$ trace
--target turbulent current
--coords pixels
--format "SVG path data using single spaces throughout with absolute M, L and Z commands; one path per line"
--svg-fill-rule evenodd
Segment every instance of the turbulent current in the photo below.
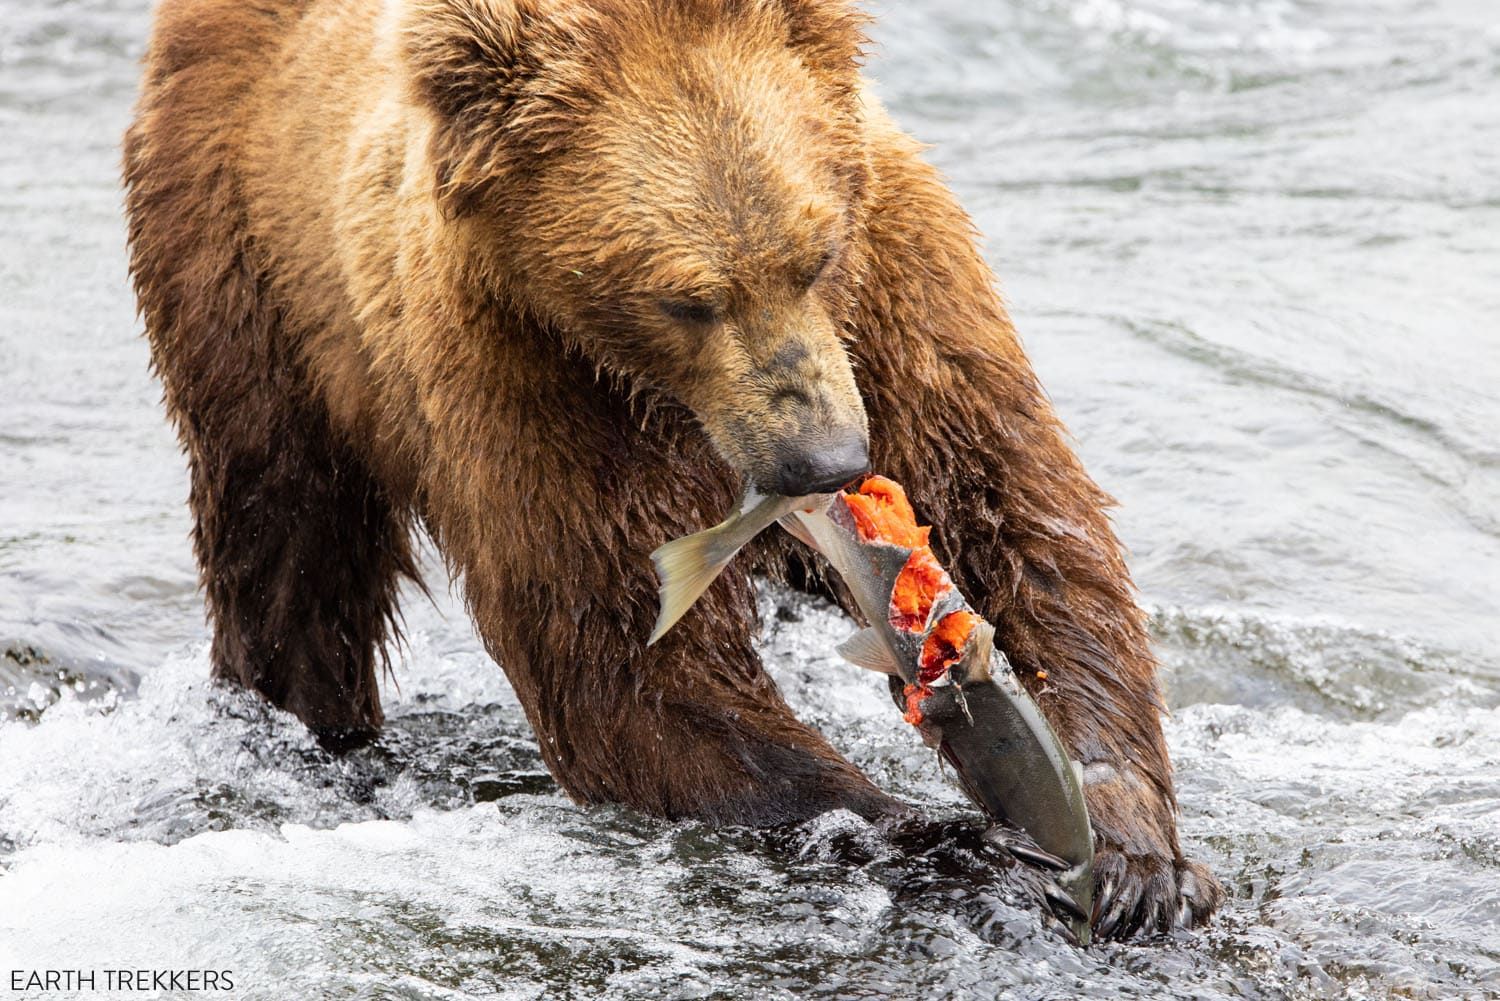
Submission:
M 126 279 L 117 162 L 149 19 L 145 0 L 7 0 L 0 41 L 0 978 L 24 970 L 107 968 L 229 970 L 240 998 L 703 997 L 1493 998 L 1500 990 L 1500 8 L 1488 0 L 938 0 L 880 6 L 869 68 L 894 115 L 925 142 L 975 217 L 1031 356 L 1094 475 L 1121 500 L 1117 515 L 1163 662 L 1186 850 L 1220 872 L 1232 895 L 1215 924 L 1199 934 L 1079 951 L 1065 946 L 1004 883 L 980 878 L 956 849 L 897 858 L 855 817 L 836 815 L 773 837 L 572 806 L 544 771 L 515 698 L 436 575 L 437 603 L 411 593 L 380 743 L 340 759 L 322 754 L 293 720 L 207 682 L 206 634 L 188 541 L 185 467 L 160 410 Z M 851 627 L 830 607 L 770 589 L 762 593 L 765 659 L 792 704 L 887 789 L 960 817 L 962 802 L 873 681 L 831 654 Z

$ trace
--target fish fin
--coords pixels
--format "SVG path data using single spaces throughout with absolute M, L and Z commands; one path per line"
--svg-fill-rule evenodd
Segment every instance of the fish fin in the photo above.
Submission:
M 964 682 L 982 682 L 992 679 L 992 659 L 994 651 L 994 627 L 987 620 L 981 620 L 973 630 L 964 659 L 965 667 Z
M 646 645 L 653 645 L 684 615 L 728 565 L 728 559 L 713 560 L 713 543 L 718 539 L 715 531 L 711 529 L 674 540 L 659 547 L 650 555 L 659 580 L 659 615 Z
M 836 647 L 836 651 L 847 661 L 857 666 L 883 674 L 899 676 L 899 670 L 893 654 L 875 627 L 867 627 L 857 632 Z
M 659 614 L 647 645 L 653 645 L 685 614 L 742 548 L 764 529 L 805 499 L 758 495 L 753 490 L 748 492 L 737 513 L 712 528 L 668 542 L 650 554 L 659 580 Z

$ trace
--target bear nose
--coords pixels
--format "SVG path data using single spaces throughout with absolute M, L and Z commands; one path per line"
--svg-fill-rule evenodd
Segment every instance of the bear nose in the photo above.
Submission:
M 784 496 L 795 497 L 835 491 L 851 480 L 869 470 L 868 438 L 861 430 L 832 437 L 822 437 L 816 442 L 791 446 L 779 459 L 777 469 L 777 492 Z

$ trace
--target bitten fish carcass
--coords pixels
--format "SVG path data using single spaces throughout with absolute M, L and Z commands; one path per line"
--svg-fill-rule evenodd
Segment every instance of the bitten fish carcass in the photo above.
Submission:
M 952 765 L 962 790 L 990 819 L 1020 829 L 1036 846 L 1013 845 L 1016 856 L 1050 871 L 1049 901 L 1080 943 L 1088 943 L 1093 892 L 1093 841 L 1078 768 L 993 641 L 994 629 L 969 604 L 930 549 L 930 527 L 920 525 L 902 487 L 887 478 L 872 475 L 853 491 L 799 498 L 748 496 L 740 512 L 714 528 L 667 543 L 652 554 L 660 582 L 661 611 L 650 641 L 655 643 L 688 609 L 742 546 L 774 521 L 826 558 L 844 581 L 868 625 L 836 648 L 849 662 L 893 677 L 892 689 L 904 717 Z

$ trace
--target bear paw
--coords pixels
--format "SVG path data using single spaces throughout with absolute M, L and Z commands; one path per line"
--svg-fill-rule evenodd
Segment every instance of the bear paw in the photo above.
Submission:
M 1093 931 L 1097 941 L 1122 940 L 1139 934 L 1146 935 L 1199 926 L 1213 914 L 1224 898 L 1224 891 L 1218 880 L 1200 863 L 1155 854 L 1131 855 L 1107 844 L 1096 853 L 1094 862 L 1095 892 Z

